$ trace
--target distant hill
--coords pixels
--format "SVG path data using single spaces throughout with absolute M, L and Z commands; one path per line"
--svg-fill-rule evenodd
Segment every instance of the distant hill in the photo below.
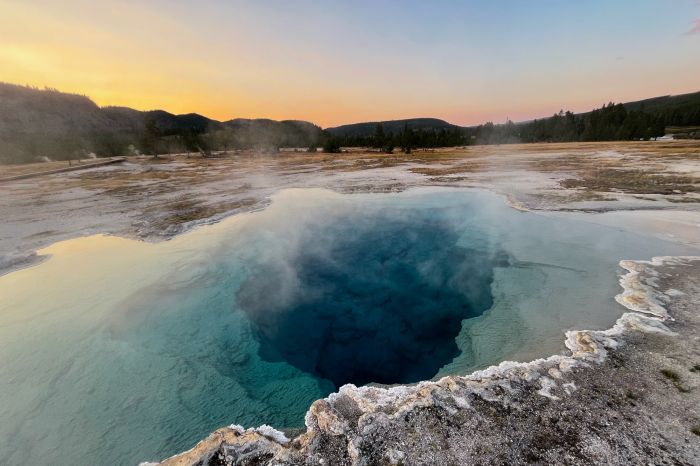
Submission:
M 464 133 L 470 142 L 476 144 L 493 144 L 542 142 L 604 141 L 627 140 L 647 140 L 666 135 L 668 127 L 681 127 L 687 128 L 700 126 L 700 92 L 671 96 L 664 96 L 624 103 L 609 103 L 591 111 L 575 114 L 571 112 L 560 112 L 550 117 L 515 123 L 509 122 L 497 125 L 487 124 L 466 128 Z M 676 131 L 676 137 L 695 137 L 692 131 Z
M 459 128 L 459 126 L 451 124 L 443 120 L 434 118 L 413 118 L 411 119 L 367 122 L 344 125 L 325 129 L 327 132 L 334 136 L 341 137 L 368 137 L 374 135 L 378 124 L 381 123 L 385 133 L 391 133 L 396 134 L 402 131 L 406 125 L 411 129 L 420 131 L 427 130 L 437 130 Z
M 300 147 L 307 147 L 312 144 L 320 144 L 323 134 L 321 128 L 310 122 L 297 120 L 287 120 L 279 121 L 267 119 L 245 119 L 239 118 L 224 122 L 223 126 L 233 131 L 240 145 L 247 146 Z
M 0 83 L 0 163 L 30 162 L 46 157 L 53 159 L 66 159 L 83 156 L 90 152 L 103 156 L 125 155 L 131 150 L 153 151 L 164 152 L 261 147 L 269 149 L 283 146 L 302 147 L 320 143 L 323 133 L 320 127 L 305 121 L 278 121 L 263 119 L 238 119 L 220 122 L 195 113 L 177 115 L 161 110 L 141 111 L 125 107 L 100 107 L 86 96 L 5 83 Z
M 622 104 L 629 111 L 640 111 L 665 116 L 669 121 L 669 125 L 688 126 L 697 124 L 697 112 L 700 107 L 700 92 L 686 94 L 662 96 Z M 443 120 L 434 118 L 414 118 L 408 119 L 366 122 L 343 125 L 325 129 L 331 135 L 342 138 L 365 138 L 373 136 L 376 130 L 377 124 L 381 123 L 386 134 L 399 134 L 407 124 L 410 129 L 417 131 L 424 131 L 460 129 L 476 129 L 478 125 L 467 127 L 458 126 Z M 588 115 L 592 112 L 583 112 L 575 115 L 580 116 Z M 534 120 L 517 123 L 522 125 L 530 123 Z
M 197 114 L 176 115 L 160 110 L 140 111 L 124 107 L 107 107 L 101 108 L 86 96 L 61 92 L 51 89 L 40 89 L 4 83 L 0 83 L 0 135 L 6 135 L 14 133 L 41 133 L 58 134 L 73 133 L 86 134 L 105 131 L 138 132 L 144 129 L 146 120 L 153 119 L 158 127 L 165 133 L 175 132 L 187 129 L 194 129 L 204 131 L 222 126 L 220 123 Z
M 147 121 L 151 120 L 155 122 L 156 127 L 165 135 L 172 134 L 178 134 L 184 131 L 204 132 L 222 128 L 221 123 L 198 114 L 193 113 L 177 115 L 161 110 L 142 111 L 136 110 L 126 107 L 113 107 L 111 106 L 98 109 L 108 120 L 110 126 L 101 130 L 112 130 L 124 133 L 132 133 L 136 134 L 144 131 Z
M 41 90 L 33 88 L 8 84 L 0 83 L 0 135 L 6 135 L 14 133 L 31 133 L 40 132 L 53 134 L 80 131 L 91 131 L 107 127 L 110 121 L 100 112 L 100 108 L 88 98 L 80 95 L 63 93 L 53 90 Z
M 293 120 L 237 119 L 220 122 L 195 113 L 177 115 L 161 110 L 141 111 L 125 107 L 100 107 L 86 96 L 5 83 L 0 83 L 0 163 L 24 163 L 48 158 L 56 160 L 83 157 L 92 152 L 98 156 L 126 155 L 137 152 L 146 154 L 196 152 L 208 154 L 212 151 L 248 148 L 272 150 L 282 147 L 308 147 L 326 144 L 330 146 L 415 147 L 432 147 L 519 142 L 617 140 L 654 138 L 671 126 L 685 127 L 700 126 L 700 92 L 674 96 L 665 96 L 603 107 L 590 112 L 575 114 L 568 112 L 526 122 L 461 127 L 437 118 L 419 118 L 350 124 L 324 129 L 309 122 Z M 384 136 L 375 138 L 378 123 L 382 125 Z
M 699 92 L 685 94 L 661 96 L 632 102 L 624 103 L 625 107 L 629 110 L 642 110 L 650 112 L 674 110 L 688 106 L 695 106 L 700 105 L 700 92 Z
M 657 97 L 623 104 L 628 111 L 642 111 L 663 116 L 668 126 L 692 126 L 700 124 L 700 92 L 686 94 Z
M 687 126 L 696 125 L 700 118 L 700 91 L 698 92 L 675 95 L 660 96 L 641 100 L 622 103 L 627 111 L 639 111 L 664 117 L 667 121 L 667 125 Z M 582 112 L 574 115 L 578 116 L 584 116 L 589 115 L 593 112 Z M 516 123 L 523 124 L 531 123 L 533 120 Z

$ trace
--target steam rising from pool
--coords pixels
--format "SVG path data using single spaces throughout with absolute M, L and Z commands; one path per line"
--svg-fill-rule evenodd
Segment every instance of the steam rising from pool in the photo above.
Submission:
M 216 428 L 233 423 L 249 426 L 269 424 L 279 428 L 301 428 L 308 405 L 346 383 L 407 383 L 481 368 L 507 359 L 527 360 L 563 350 L 563 331 L 574 328 L 608 328 L 623 311 L 612 301 L 617 289 L 617 264 L 620 259 L 697 254 L 694 250 L 627 230 L 589 223 L 586 214 L 537 214 L 514 211 L 494 194 L 471 190 L 418 189 L 399 194 L 341 195 L 322 190 L 281 191 L 266 210 L 238 216 L 155 245 L 103 235 L 64 241 L 39 252 L 52 257 L 40 265 L 0 277 L 0 465 L 137 464 L 141 460 L 163 458 L 188 448 Z
M 488 251 L 467 248 L 458 244 L 462 233 L 445 215 L 450 211 L 417 209 L 405 210 L 388 208 L 372 212 L 355 211 L 330 223 L 314 224 L 301 230 L 300 243 L 286 261 L 272 260 L 258 264 L 239 290 L 238 297 L 241 307 L 255 325 L 261 356 L 268 361 L 285 361 L 303 371 L 332 382 L 336 388 L 348 383 L 359 385 L 375 382 L 384 384 L 409 383 L 430 379 L 459 353 L 455 338 L 460 332 L 462 320 L 480 314 L 491 306 L 492 254 Z M 291 291 L 278 285 L 290 282 L 296 284 Z

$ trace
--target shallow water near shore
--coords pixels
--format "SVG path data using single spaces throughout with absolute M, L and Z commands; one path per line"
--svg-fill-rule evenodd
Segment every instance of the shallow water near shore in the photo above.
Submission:
M 592 223 L 590 214 L 550 215 L 515 211 L 490 192 L 431 188 L 410 190 L 399 194 L 338 194 L 322 190 L 288 190 L 278 193 L 265 211 L 239 215 L 156 245 L 104 235 L 59 242 L 39 252 L 52 257 L 38 266 L 0 276 L 0 464 L 135 464 L 140 461 L 161 459 L 188 448 L 217 427 L 233 423 L 252 427 L 265 423 L 281 428 L 301 428 L 308 405 L 346 383 L 409 383 L 453 373 L 464 373 L 509 359 L 527 360 L 563 350 L 563 330 L 575 328 L 608 328 L 623 311 L 612 299 L 618 291 L 617 264 L 620 259 L 646 259 L 659 255 L 696 254 L 698 250 L 618 226 Z

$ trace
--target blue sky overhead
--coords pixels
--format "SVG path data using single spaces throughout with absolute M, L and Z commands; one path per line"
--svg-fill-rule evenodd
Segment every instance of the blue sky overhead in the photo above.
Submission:
M 0 0 L 0 80 L 87 94 L 100 103 L 201 113 L 215 118 L 256 117 L 309 119 L 325 126 L 361 120 L 433 116 L 464 124 L 545 116 L 561 109 L 586 110 L 608 101 L 620 101 L 700 90 L 700 4 L 697 0 L 481 1 L 273 1 L 125 1 L 25 1 Z

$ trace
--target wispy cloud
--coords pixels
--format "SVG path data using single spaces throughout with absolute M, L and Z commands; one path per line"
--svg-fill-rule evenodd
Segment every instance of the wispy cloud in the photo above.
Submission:
M 694 24 L 692 28 L 688 31 L 687 30 L 686 35 L 691 35 L 700 34 L 700 19 L 696 19 L 693 24 Z

